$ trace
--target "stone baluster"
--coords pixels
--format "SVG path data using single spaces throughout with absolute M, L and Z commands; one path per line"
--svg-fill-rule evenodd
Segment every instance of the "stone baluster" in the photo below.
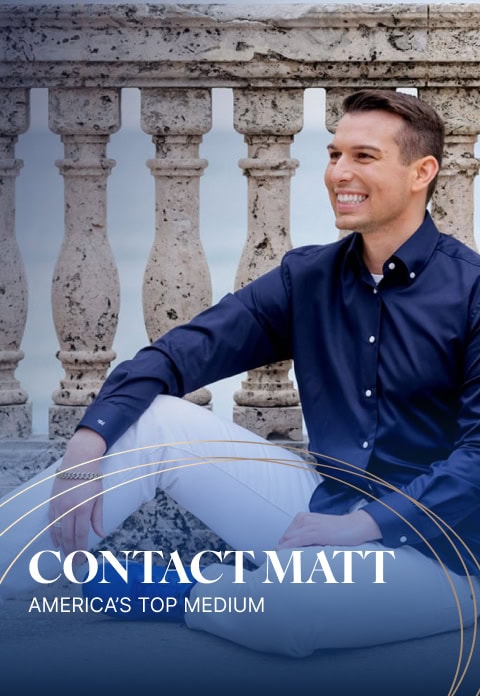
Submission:
M 20 349 L 26 321 L 28 300 L 26 274 L 15 236 L 15 179 L 24 163 L 20 160 L 15 159 L 15 145 L 18 135 L 26 131 L 29 123 L 29 95 L 26 89 L 0 89 L 0 272 L 0 437 L 28 437 L 31 433 L 32 416 L 31 404 L 27 402 L 28 397 L 15 376 L 16 367 L 25 354 Z
M 303 123 L 303 91 L 298 89 L 234 89 L 234 123 L 236 130 L 243 134 L 248 147 L 248 158 L 240 160 L 240 165 L 248 179 L 248 231 L 235 282 L 236 288 L 240 287 L 279 264 L 284 253 L 291 247 L 290 232 L 290 180 L 299 162 L 290 157 L 290 147 L 294 134 L 301 130 Z M 235 393 L 234 421 L 266 438 L 302 440 L 302 422 L 297 391 L 289 378 L 290 360 L 250 371 L 240 390 Z
M 419 97 L 435 108 L 446 124 L 446 136 L 443 165 L 432 201 L 432 214 L 441 231 L 454 236 L 471 247 L 476 248 L 473 223 L 474 199 L 474 183 L 480 164 L 474 155 L 474 149 L 480 127 L 480 117 L 479 113 L 480 91 L 478 87 L 447 88 L 441 87 L 419 88 Z
M 64 146 L 64 159 L 55 162 L 64 178 L 65 202 L 65 236 L 53 274 L 52 305 L 55 326 L 60 345 L 58 356 L 66 373 L 53 395 L 54 406 L 49 409 L 49 437 L 69 437 L 88 405 L 95 396 L 105 378 L 108 367 L 115 356 L 112 347 L 117 325 L 119 306 L 119 286 L 118 273 L 107 236 L 106 223 L 106 188 L 107 178 L 116 162 L 106 157 L 106 149 L 109 138 L 120 126 L 120 96 L 118 90 L 108 89 L 81 88 L 77 89 L 52 89 L 49 93 L 49 125 L 51 130 L 60 135 Z
M 208 162 L 198 156 L 203 134 L 211 129 L 211 94 L 209 89 L 145 88 L 142 92 L 142 129 L 151 136 L 156 149 L 155 158 L 147 161 L 155 181 L 156 211 L 156 233 L 145 270 L 143 290 L 144 319 L 148 336 L 151 341 L 177 325 L 187 321 L 211 304 L 212 296 L 210 273 L 199 233 L 199 180 Z M 210 391 L 204 388 L 187 395 L 187 399 L 205 407 L 212 400 Z
M 345 98 L 355 90 L 352 88 L 326 88 L 326 98 L 325 107 L 326 111 L 325 118 L 325 123 L 327 130 L 331 133 L 335 132 L 338 122 L 343 114 L 343 109 L 342 105 Z

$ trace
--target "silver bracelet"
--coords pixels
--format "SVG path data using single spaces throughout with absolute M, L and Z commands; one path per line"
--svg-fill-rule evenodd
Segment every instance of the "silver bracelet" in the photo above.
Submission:
M 56 472 L 56 477 L 60 479 L 69 480 L 94 480 L 101 477 L 101 473 L 90 471 L 92 472 L 78 471 L 74 470 L 72 471 L 70 470 L 62 471 L 61 470 Z

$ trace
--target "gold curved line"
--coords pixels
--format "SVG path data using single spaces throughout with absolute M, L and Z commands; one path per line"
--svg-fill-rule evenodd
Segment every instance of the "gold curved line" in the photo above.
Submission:
M 433 523 L 437 526 L 450 544 L 455 552 L 464 570 L 471 591 L 474 617 L 472 643 L 464 669 L 456 688 L 451 695 L 455 694 L 465 677 L 472 659 L 477 637 L 478 627 L 477 607 L 476 592 L 473 586 L 471 576 L 459 551 L 446 530 L 453 534 L 460 543 L 466 550 L 478 567 L 480 567 L 475 556 L 464 540 L 437 514 L 392 484 L 386 482 L 381 484 L 393 491 L 399 493 L 406 498 L 430 518 Z M 368 492 L 333 476 L 328 474 L 324 474 L 326 477 L 341 483 L 346 483 L 351 487 L 376 500 L 386 507 L 389 507 L 380 499 Z M 350 472 L 351 475 L 360 476 L 372 480 L 373 476 L 365 477 L 360 473 L 361 469 L 357 472 Z M 331 468 L 336 470 L 338 468 L 324 463 L 323 468 Z M 418 530 L 409 522 L 406 523 L 418 534 Z M 376 481 L 383 481 L 379 477 L 375 476 Z M 463 625 L 462 617 L 460 617 L 462 622 L 462 629 Z M 442 567 L 445 573 L 445 568 Z
M 472 581 L 471 576 L 459 551 L 444 528 L 449 530 L 466 550 L 479 569 L 480 567 L 478 560 L 466 543 L 453 528 L 445 522 L 440 516 L 415 499 L 410 496 L 402 490 L 377 476 L 355 465 L 331 456 L 307 450 L 301 450 L 307 454 L 322 457 L 345 465 L 355 470 L 349 473 L 376 482 L 408 499 L 413 504 L 427 515 L 448 541 L 457 555 L 464 570 L 472 595 L 474 617 L 472 643 L 464 669 L 457 685 L 453 692 L 449 692 L 448 696 L 455 694 L 465 677 L 471 662 L 477 637 L 478 625 L 476 593 Z M 347 485 L 376 500 L 386 507 L 390 508 L 381 499 L 341 479 L 325 474 L 326 477 Z M 463 618 L 459 610 L 459 616 L 461 624 L 461 647 L 463 644 Z M 424 541 L 423 537 L 410 522 L 404 520 Z M 329 468 L 338 469 L 338 467 L 321 463 L 323 468 Z M 300 451 L 299 449 L 287 446 L 287 449 L 293 449 Z M 445 567 L 440 563 L 442 570 L 446 572 Z M 446 573 L 450 584 L 452 586 L 448 573 Z M 458 671 L 457 671 L 452 686 L 454 685 Z M 460 654 L 464 651 L 462 646 Z M 395 510 L 396 515 L 401 517 Z M 456 602 L 457 597 L 454 590 Z M 432 550 L 429 544 L 426 545 Z
M 356 472 L 350 472 L 355 474 L 363 472 L 362 477 L 367 478 L 371 481 L 378 483 L 384 487 L 400 494 L 419 508 L 433 520 L 435 518 L 452 533 L 463 546 L 479 569 L 480 569 L 480 562 L 457 532 L 451 527 L 436 513 L 393 484 L 382 479 L 378 475 L 367 472 L 356 466 L 327 455 L 317 454 L 319 456 L 350 466 L 357 470 Z M 323 465 L 328 468 L 330 465 Z M 464 569 L 467 570 L 464 564 Z M 332 467 L 336 469 L 338 467 Z
M 462 562 L 468 578 L 470 586 L 473 589 L 470 576 L 465 566 L 462 558 L 457 549 L 448 535 L 442 527 L 437 523 L 436 518 L 456 536 L 478 565 L 477 560 L 469 548 L 456 532 L 449 527 L 440 517 L 396 487 L 384 481 L 379 477 L 356 466 L 342 460 L 333 457 L 286 445 L 283 449 L 292 450 L 297 453 L 303 451 L 304 453 L 317 455 L 324 458 L 341 463 L 350 468 L 358 470 L 358 475 L 371 480 L 375 480 L 388 488 L 399 493 L 408 499 L 420 509 L 424 511 L 436 525 L 444 535 L 453 547 Z M 430 550 L 438 561 L 447 577 L 453 591 L 461 624 L 461 645 L 463 645 L 463 619 L 458 597 L 455 588 L 447 571 L 443 563 L 429 543 L 423 536 L 409 521 L 380 499 L 373 495 L 354 485 L 332 476 L 327 475 L 327 477 L 345 484 L 367 496 L 379 502 L 399 517 L 409 526 L 414 530 Z M 166 443 L 159 445 L 150 445 L 112 453 L 70 467 L 65 470 L 71 470 L 90 462 L 97 461 L 122 454 L 154 448 L 161 448 L 169 446 L 176 446 L 184 444 L 205 443 L 209 443 L 216 442 L 220 443 L 259 444 L 257 441 L 213 440 L 200 440 L 198 441 L 183 441 L 175 443 Z M 45 531 L 56 521 L 54 520 L 37 534 L 20 552 L 11 563 L 0 580 L 0 584 L 6 575 L 14 564 L 27 548 Z M 182 468 L 189 466 L 198 465 L 220 460 L 225 462 L 234 460 L 243 461 L 250 461 L 251 458 L 236 457 L 228 458 L 223 458 L 217 457 L 210 461 L 201 461 L 190 464 L 173 467 L 173 469 Z M 306 466 L 300 466 L 289 461 L 256 457 L 256 461 L 268 461 L 281 464 L 295 468 L 307 470 L 312 467 Z M 160 462 L 151 462 L 149 463 L 127 467 L 116 472 L 111 472 L 99 478 L 105 478 L 108 476 L 146 466 L 151 466 Z M 23 492 L 54 477 L 55 473 L 39 481 L 8 499 L 3 502 L 2 505 L 10 502 Z M 60 519 L 85 503 L 101 495 L 107 491 L 100 491 L 99 493 L 88 498 L 64 513 L 56 520 Z M 157 472 L 151 472 L 106 489 L 109 491 L 137 480 L 156 474 Z M 461 679 L 457 687 L 458 688 L 465 675 L 471 660 L 471 653 L 468 660 Z M 89 483 L 89 480 L 81 483 L 64 490 L 67 492 L 82 485 Z M 279 447 L 274 443 L 262 442 L 262 446 L 268 445 L 274 447 Z M 475 617 L 475 626 L 474 633 L 476 636 L 476 615 L 474 611 Z M 475 592 L 472 591 L 475 608 Z M 457 667 L 454 683 L 458 674 L 458 665 Z M 339 469 L 339 467 L 329 467 L 327 464 L 327 468 Z M 40 505 L 35 507 L 37 509 L 46 502 Z M 53 497 L 56 498 L 64 492 Z M 164 469 L 170 471 L 172 468 Z
M 0 580 L 0 584 L 16 562 L 31 544 L 42 534 L 50 528 L 53 524 L 84 504 L 101 496 L 108 492 L 136 481 L 168 471 L 211 463 L 213 462 L 201 460 L 192 463 L 180 465 L 166 469 L 161 472 L 150 472 L 126 481 L 123 481 L 107 489 L 104 489 L 84 500 L 66 511 L 51 522 L 34 536 L 27 545 L 24 546 L 10 564 Z M 448 581 L 451 586 L 454 595 L 461 626 L 460 631 L 461 636 L 460 645 L 460 654 L 454 678 L 455 681 L 459 671 L 459 665 L 463 651 L 463 617 L 458 595 L 446 568 L 441 560 L 428 542 L 424 539 L 425 542 L 437 559 L 447 577 Z M 304 470 L 310 468 L 299 464 L 264 458 L 257 458 L 257 461 L 263 461 L 285 465 Z M 410 527 L 414 529 L 413 525 L 406 520 L 388 505 L 382 502 L 382 504 L 407 523 Z M 133 467 L 128 467 L 110 473 L 113 475 L 136 468 L 138 468 L 138 464 Z M 66 492 L 90 482 L 82 482 L 71 487 L 64 492 Z M 231 460 L 244 461 L 250 461 L 250 459 L 236 457 Z M 152 466 L 160 462 L 150 462 L 141 466 Z M 363 493 L 363 490 L 352 484 L 351 487 Z M 341 482 L 341 479 L 327 475 L 327 477 Z M 422 534 L 418 535 L 423 539 Z M 218 457 L 213 461 L 218 461 Z M 225 457 L 220 460 L 225 461 Z M 372 494 L 370 497 L 375 498 Z
M 445 534 L 449 542 L 453 545 L 451 540 L 439 524 L 433 518 L 437 519 L 455 535 L 476 562 L 475 556 L 458 534 L 445 523 L 440 517 L 399 489 L 387 482 L 382 482 L 385 486 L 399 493 L 410 500 L 414 504 L 425 512 L 439 528 L 441 532 Z M 68 488 L 33 508 L 23 516 L 17 520 L 17 522 L 27 515 L 37 509 L 50 500 L 52 500 L 82 485 L 88 485 L 89 481 L 83 481 Z M 109 472 L 99 477 L 101 479 L 114 475 L 117 473 L 153 465 L 161 463 L 157 461 L 155 462 L 150 462 L 123 468 L 113 472 Z M 258 460 L 271 461 L 274 463 L 280 463 L 300 469 L 307 470 L 311 469 L 309 465 L 299 465 L 288 460 L 277 458 L 275 460 L 266 458 L 257 458 Z M 219 460 L 224 462 L 238 460 L 242 461 L 248 459 L 243 457 L 210 457 L 206 462 L 204 457 L 202 459 L 204 463 L 211 463 Z M 351 484 L 346 484 L 365 495 L 376 500 L 376 496 Z M 374 478 L 371 474 L 358 467 L 353 467 L 358 469 L 359 474 L 364 478 Z M 33 485 L 37 485 L 54 477 L 55 473 L 54 473 Z M 164 464 L 183 460 L 177 458 L 169 460 L 162 460 Z M 468 573 L 465 565 L 456 547 L 455 550 L 459 556 L 467 575 Z M 227 440 L 219 440 L 217 441 L 198 441 L 201 442 L 232 442 Z M 342 483 L 347 483 L 340 479 L 327 475 L 327 478 L 333 478 Z M 135 450 L 125 450 L 126 452 L 133 451 L 137 451 L 144 448 L 135 448 Z M 349 464 L 338 459 L 336 461 L 347 465 Z M 319 455 L 331 459 L 335 459 L 327 455 Z M 378 476 L 374 476 L 375 480 L 382 481 Z M 76 465 L 65 470 L 76 468 L 80 465 Z M 154 447 L 157 445 L 149 445 L 145 449 Z M 325 465 L 328 468 L 338 469 L 338 467 L 333 467 Z M 108 456 L 115 456 L 120 453 L 113 453 Z M 249 441 L 236 441 L 242 444 Z M 15 522 L 3 531 L 6 532 Z M 162 446 L 169 446 L 171 443 L 167 443 Z M 411 523 L 406 522 L 414 529 L 415 529 Z M 293 447 L 289 449 L 299 450 Z M 278 446 L 272 443 L 272 446 Z M 181 443 L 173 443 L 176 445 Z M 14 496 L 9 500 L 13 500 Z
M 282 444 L 282 448 L 295 453 L 302 452 L 308 455 L 312 454 L 350 467 L 357 471 L 361 477 L 377 483 L 405 497 L 417 507 L 424 511 L 434 522 L 433 517 L 439 520 L 458 540 L 463 546 L 480 570 L 480 563 L 461 537 L 442 518 L 418 501 L 394 485 L 382 479 L 378 476 L 346 461 L 324 454 L 292 446 Z M 154 444 L 107 454 L 66 468 L 66 472 L 92 462 L 128 453 L 155 448 L 174 447 L 187 444 L 218 443 L 259 444 L 274 447 L 280 447 L 276 444 L 266 441 L 261 443 L 257 441 L 237 440 L 194 440 L 190 441 L 180 441 L 172 443 Z M 18 492 L 0 504 L 0 507 L 25 492 L 55 477 L 55 472 Z M 226 459 L 222 457 L 209 457 L 209 460 L 222 461 L 247 460 L 243 457 L 230 457 Z M 287 465 L 295 466 L 287 459 L 274 458 L 277 463 L 283 462 Z M 149 464 L 140 464 L 133 467 L 127 467 L 117 471 L 123 471 L 148 465 Z M 170 460 L 163 460 L 163 462 L 180 461 L 180 458 Z M 361 492 L 375 498 L 362 489 L 355 488 Z M 270 461 L 268 458 L 256 458 L 260 460 Z M 309 466 L 304 467 L 295 467 L 308 470 Z M 78 485 L 89 484 L 88 480 Z M 108 473 L 102 477 L 112 475 Z M 72 490 L 73 486 L 66 490 Z M 465 572 L 467 567 L 463 565 Z M 457 552 L 462 563 L 462 559 Z M 330 467 L 336 469 L 339 467 Z M 338 480 L 343 483 L 347 482 Z
M 476 593 L 469 573 L 458 550 L 455 546 L 450 538 L 436 521 L 432 520 L 437 526 L 451 544 L 466 571 L 466 575 L 472 594 L 474 618 L 472 642 L 464 669 L 457 684 L 455 690 L 451 690 L 454 686 L 459 673 L 464 647 L 464 634 L 465 628 L 463 620 L 463 615 L 457 592 L 450 575 L 450 572 L 433 548 L 423 535 L 405 518 L 393 508 L 371 493 L 367 492 L 353 484 L 348 483 L 347 485 L 379 502 L 387 509 L 395 514 L 412 529 L 414 530 L 430 550 L 441 567 L 453 592 L 460 624 L 459 628 L 460 632 L 460 651 L 456 669 L 453 681 L 447 696 L 454 696 L 465 677 L 473 657 L 473 653 L 476 641 L 478 620 L 477 615 Z M 330 474 L 324 474 L 327 478 L 342 483 L 346 482 Z

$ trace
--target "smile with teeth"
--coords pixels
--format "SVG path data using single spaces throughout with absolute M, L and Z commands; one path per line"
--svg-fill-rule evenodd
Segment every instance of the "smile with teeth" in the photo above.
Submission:
M 338 203 L 345 204 L 359 204 L 366 200 L 367 195 L 359 194 L 337 193 L 337 199 Z

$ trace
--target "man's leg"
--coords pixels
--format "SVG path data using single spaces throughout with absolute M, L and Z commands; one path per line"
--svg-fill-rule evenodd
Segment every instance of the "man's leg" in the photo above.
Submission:
M 375 583 L 374 556 L 363 558 L 353 554 L 353 583 L 344 583 L 344 553 L 332 560 L 332 549 L 302 548 L 302 583 L 280 582 L 269 568 L 271 583 L 266 583 L 266 565 L 245 574 L 246 584 L 235 584 L 231 566 L 213 565 L 203 572 L 222 579 L 211 585 L 195 584 L 190 595 L 186 621 L 189 627 L 210 632 L 254 649 L 298 656 L 307 655 L 319 648 L 362 646 L 422 636 L 458 628 L 460 621 L 454 592 L 440 566 L 408 547 L 396 550 L 396 559 L 385 557 L 385 584 Z M 296 512 L 307 509 L 309 498 L 320 477 L 293 454 L 276 447 L 188 402 L 160 396 L 132 428 L 116 443 L 101 467 L 105 477 L 105 532 L 110 532 L 145 501 L 151 499 L 159 485 L 239 550 L 253 550 L 261 563 L 263 550 L 274 550 L 277 540 Z M 13 594 L 33 586 L 28 573 L 28 560 L 39 549 L 51 549 L 47 511 L 51 480 L 25 490 L 54 471 L 56 465 L 3 501 L 0 510 L 0 578 L 12 559 L 24 548 L 23 554 L 3 578 L 0 590 L 10 589 Z M 195 610 L 197 600 L 211 602 L 210 597 L 222 597 L 227 601 L 236 596 L 240 611 L 244 597 L 251 611 L 212 612 Z M 452 575 L 465 625 L 472 621 L 472 602 L 469 581 Z M 312 574 L 317 554 L 324 550 L 336 582 L 325 583 L 321 568 Z M 292 552 L 284 549 L 277 556 L 285 568 Z M 362 550 L 383 550 L 380 544 L 365 544 Z M 263 597 L 263 611 L 255 611 Z M 99 541 L 92 532 L 91 545 Z M 118 454 L 131 448 L 138 451 Z
M 115 529 L 143 503 L 153 498 L 157 487 L 162 488 L 178 502 L 198 517 L 235 548 L 252 550 L 259 555 L 263 549 L 274 548 L 280 536 L 297 512 L 307 510 L 311 493 L 320 480 L 319 475 L 295 454 L 270 444 L 238 426 L 184 400 L 161 395 L 130 429 L 114 445 L 102 463 L 104 491 L 104 529 L 107 534 Z M 33 584 L 28 572 L 28 562 L 35 552 L 53 547 L 48 528 L 48 501 L 50 497 L 53 473 L 57 467 L 56 463 L 0 502 L 0 579 L 10 563 L 20 554 L 0 584 L 0 593 L 17 593 L 31 588 Z M 53 557 L 45 557 L 44 573 L 58 572 L 58 561 Z M 100 540 L 92 532 L 89 541 L 89 548 Z
M 126 480 L 143 475 L 134 493 L 140 497 L 134 502 L 134 509 L 152 497 L 152 486 L 161 488 L 235 548 L 269 549 L 275 544 L 296 513 L 307 510 L 312 492 L 321 480 L 319 474 L 294 451 L 284 449 L 270 443 L 226 419 L 220 418 L 207 410 L 180 399 L 160 396 L 153 405 L 111 450 L 115 452 L 139 446 L 156 445 L 153 449 L 115 456 L 111 467 L 116 470 L 135 465 L 141 467 L 126 473 Z M 109 528 L 116 528 L 123 518 L 116 517 L 124 505 L 110 504 L 107 511 L 112 517 L 105 522 Z M 130 482 L 123 489 L 124 496 L 130 499 Z M 107 486 L 116 486 L 117 476 L 113 476 Z
M 478 577 L 468 578 L 445 572 L 438 563 L 410 547 L 395 548 L 395 558 L 384 553 L 383 583 L 377 582 L 376 562 L 380 552 L 387 550 L 380 544 L 374 542 L 351 548 L 351 582 L 345 582 L 347 547 L 306 547 L 300 550 L 285 549 L 278 552 L 278 560 L 284 569 L 290 564 L 284 578 L 276 573 L 271 559 L 255 570 L 244 574 L 245 584 L 234 584 L 234 568 L 216 564 L 204 570 L 205 576 L 214 579 L 223 576 L 213 585 L 197 583 L 190 592 L 185 619 L 190 628 L 206 631 L 253 649 L 297 657 L 307 656 L 317 649 L 362 647 L 423 637 L 469 626 L 474 622 L 474 604 L 471 593 L 476 592 L 477 614 L 480 606 L 480 585 Z M 302 583 L 292 584 L 293 554 L 301 554 Z M 363 557 L 358 554 L 359 549 L 376 553 Z M 322 554 L 322 563 L 318 562 L 318 553 Z M 220 611 L 212 611 L 215 604 Z M 340 552 L 333 558 L 333 551 Z

